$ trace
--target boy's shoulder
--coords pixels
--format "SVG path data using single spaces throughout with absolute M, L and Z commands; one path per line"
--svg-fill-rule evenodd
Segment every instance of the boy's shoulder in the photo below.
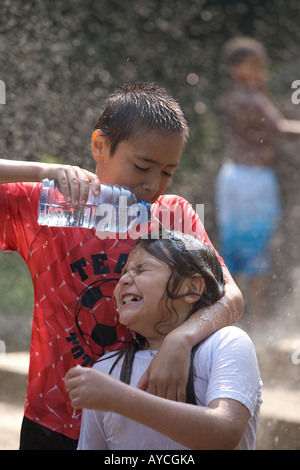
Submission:
M 196 204 L 195 210 L 193 207 L 185 198 L 174 194 L 167 194 L 159 197 L 156 202 L 152 206 L 152 213 L 156 218 L 160 220 L 167 229 L 192 235 L 211 245 L 209 238 L 206 233 L 203 222 L 203 205 Z M 220 258 L 221 264 L 225 262 Z
M 168 194 L 162 195 L 152 204 L 153 209 L 153 213 L 156 217 L 158 213 L 162 212 L 162 213 L 166 212 L 174 217 L 177 221 L 181 220 L 185 220 L 194 217 L 195 213 L 191 204 L 184 198 L 180 196 L 173 194 Z M 182 231 L 178 227 L 177 230 Z

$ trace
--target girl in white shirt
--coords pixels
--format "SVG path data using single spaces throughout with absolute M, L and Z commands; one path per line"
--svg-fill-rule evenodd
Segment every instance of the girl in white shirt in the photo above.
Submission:
M 213 249 L 196 239 L 185 235 L 173 233 L 168 239 L 140 239 L 130 254 L 115 291 L 115 297 L 121 323 L 135 331 L 135 338 L 128 347 L 116 353 L 109 353 L 96 363 L 92 369 L 77 367 L 70 370 L 65 380 L 74 409 L 83 408 L 81 431 L 78 449 L 111 449 L 116 450 L 141 449 L 154 450 L 213 449 L 254 449 L 262 387 L 254 347 L 246 333 L 235 327 L 222 328 L 193 349 L 191 363 L 186 366 L 188 382 L 186 403 L 181 402 L 179 397 L 171 396 L 166 399 L 135 388 L 166 335 L 184 322 L 195 311 L 204 306 L 210 305 L 223 297 L 224 285 L 221 266 Z

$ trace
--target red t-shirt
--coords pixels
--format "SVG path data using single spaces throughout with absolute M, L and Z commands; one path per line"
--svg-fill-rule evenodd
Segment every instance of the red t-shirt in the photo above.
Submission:
M 14 183 L 0 185 L 0 245 L 4 251 L 18 251 L 29 268 L 34 288 L 34 309 L 27 394 L 25 406 L 25 415 L 31 420 L 74 439 L 79 437 L 81 413 L 78 409 L 74 414 L 66 391 L 64 378 L 68 370 L 76 365 L 91 366 L 107 351 L 121 349 L 131 338 L 130 332 L 119 323 L 112 298 L 114 288 L 131 249 L 136 244 L 134 239 L 98 239 L 95 229 L 61 228 L 53 228 L 37 225 L 37 215 L 40 183 Z M 161 196 L 152 207 L 152 213 L 157 214 L 161 204 L 167 207 L 177 207 L 174 219 L 179 220 L 177 211 L 180 207 L 188 231 L 197 232 L 204 242 L 210 243 L 203 226 L 199 221 L 197 215 L 188 202 L 177 196 Z

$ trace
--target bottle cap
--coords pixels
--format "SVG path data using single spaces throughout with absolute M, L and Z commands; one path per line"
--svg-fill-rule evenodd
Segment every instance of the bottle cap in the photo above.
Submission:
M 136 202 L 142 206 L 140 212 L 138 219 L 139 223 L 149 222 L 151 215 L 151 203 L 147 202 L 144 200 L 138 200 L 140 201 Z

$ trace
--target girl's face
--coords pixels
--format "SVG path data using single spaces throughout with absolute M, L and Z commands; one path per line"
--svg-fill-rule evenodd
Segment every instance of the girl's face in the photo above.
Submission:
M 184 144 L 182 135 L 174 134 L 163 134 L 155 130 L 151 130 L 142 134 L 132 141 L 121 141 L 112 157 L 110 151 L 106 138 L 102 135 L 100 130 L 96 130 L 93 134 L 92 141 L 92 149 L 94 158 L 98 163 L 96 172 L 101 182 L 104 183 L 129 187 L 136 196 L 138 200 L 144 200 L 151 203 L 155 202 L 160 195 L 164 192 L 170 183 L 173 173 L 179 164 Z
M 169 266 L 165 263 L 150 255 L 142 248 L 137 248 L 130 253 L 120 279 L 114 293 L 117 305 L 119 315 L 120 323 L 137 332 L 144 336 L 148 341 L 150 349 L 158 349 L 165 335 L 178 326 L 184 321 L 189 311 L 190 307 L 183 298 L 174 300 L 167 299 L 166 289 L 166 285 L 171 273 Z M 166 322 L 162 322 L 162 315 L 166 310 L 168 314 Z M 165 300 L 169 302 L 167 310 Z M 161 323 L 157 329 L 154 325 Z

